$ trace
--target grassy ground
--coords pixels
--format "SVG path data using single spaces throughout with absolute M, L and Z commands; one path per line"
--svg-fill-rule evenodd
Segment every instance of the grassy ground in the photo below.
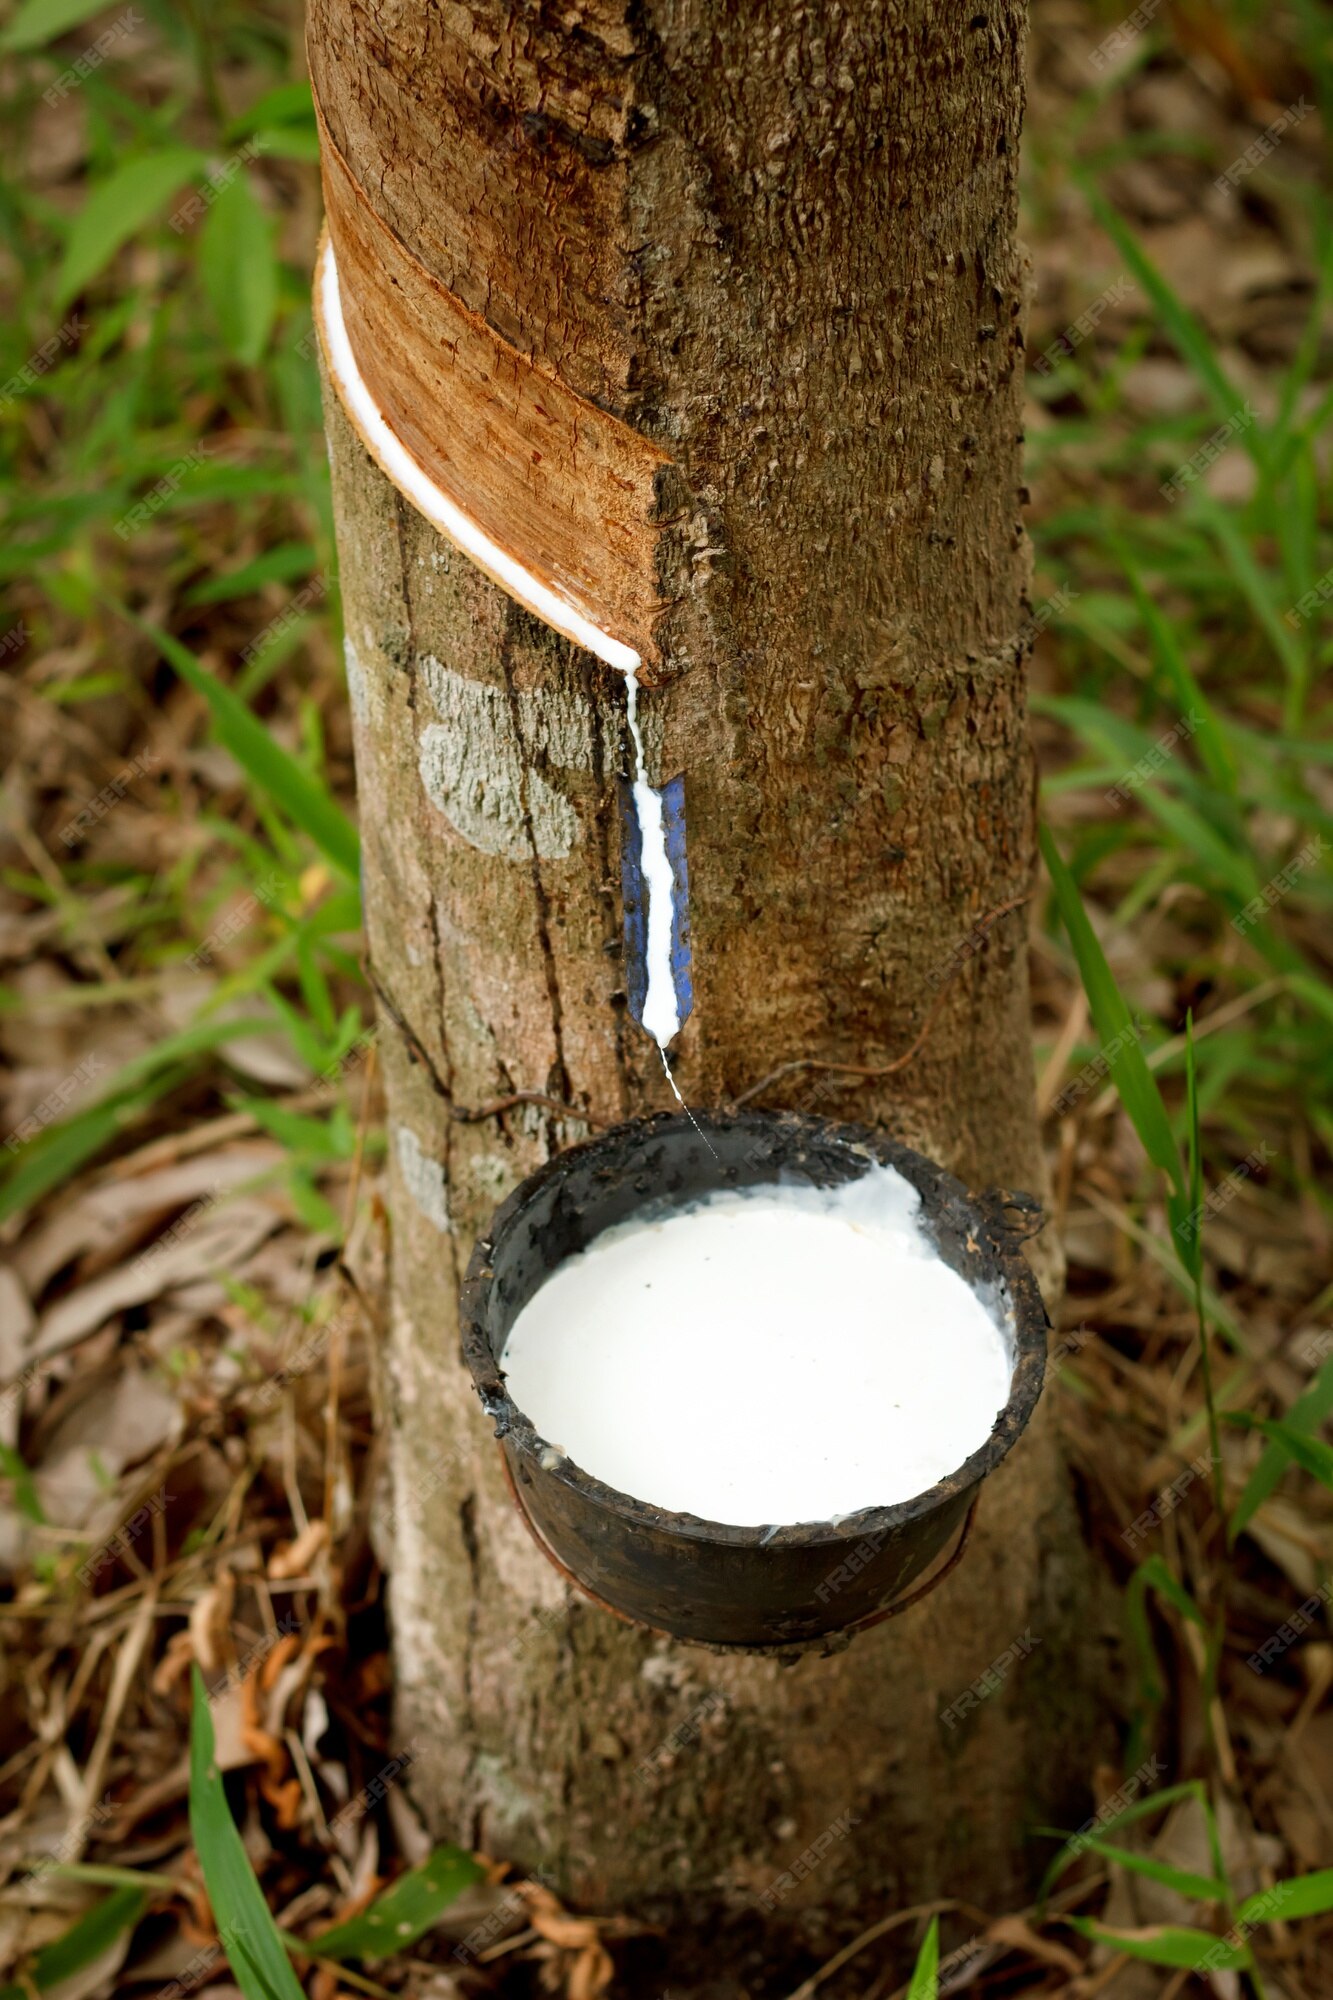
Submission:
M 364 1314 L 341 1273 L 349 1236 L 375 1239 L 376 1095 L 359 950 L 350 756 L 328 496 L 306 293 L 318 215 L 314 126 L 290 8 L 28 0 L 0 35 L 11 169 L 0 186 L 5 272 L 20 308 L 0 332 L 4 711 L 0 1155 L 0 1463 L 9 1493 L 1 1519 L 0 1952 L 22 1992 L 290 1990 L 289 1961 L 263 1910 L 310 1947 L 294 1960 L 312 1995 L 546 1981 L 587 1996 L 606 1979 L 608 1930 L 423 1838 L 390 1758 Z M 1036 276 L 1030 384 L 1036 715 L 1053 886 L 1033 925 L 1038 1082 L 1071 1277 L 1059 1360 L 1092 1543 L 1124 1584 L 1127 1670 L 1124 1769 L 1086 1773 L 1100 1819 L 1078 1853 L 1026 1829 L 1058 1872 L 1049 1902 L 1025 1912 L 944 1911 L 939 1991 L 1333 1994 L 1333 1730 L 1330 1200 L 1333 938 L 1330 932 L 1333 258 L 1325 175 L 1333 26 L 1313 5 L 1150 8 L 1139 32 L 1110 10 L 1049 0 L 1035 20 L 1025 193 Z M 891 1981 L 870 1938 L 822 1990 L 888 1996 Z M 205 1754 L 207 1730 L 244 1829 L 244 1859 Z M 194 1666 L 203 1671 L 193 1785 L 186 1753 Z

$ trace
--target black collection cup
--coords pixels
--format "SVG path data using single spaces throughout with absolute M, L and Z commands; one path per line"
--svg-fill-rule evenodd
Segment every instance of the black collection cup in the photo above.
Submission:
M 1019 1246 L 1026 1234 L 1007 1219 L 1013 1209 L 1035 1210 L 1029 1197 L 971 1194 L 944 1169 L 882 1134 L 797 1113 L 665 1113 L 628 1123 L 563 1152 L 531 1176 L 503 1203 L 473 1255 L 461 1297 L 463 1354 L 501 1445 L 517 1502 L 544 1550 L 584 1592 L 625 1618 L 678 1638 L 721 1647 L 784 1649 L 824 1641 L 876 1620 L 926 1571 L 962 1527 L 983 1482 L 1019 1438 L 1042 1391 L 1048 1323 L 1038 1287 Z M 896 1168 L 921 1194 L 919 1221 L 945 1263 L 969 1283 L 999 1328 L 1013 1356 L 1010 1394 L 986 1442 L 952 1473 L 915 1498 L 826 1522 L 737 1527 L 663 1509 L 600 1482 L 542 1438 L 508 1393 L 502 1366 L 506 1339 L 523 1307 L 562 1262 L 644 1208 L 686 1204 L 712 1191 L 800 1181 L 826 1188 L 854 1180 L 880 1161 Z M 828 1391 L 838 1397 L 837 1328 L 829 1327 Z M 850 1398 L 845 1415 L 849 1433 L 860 1419 Z

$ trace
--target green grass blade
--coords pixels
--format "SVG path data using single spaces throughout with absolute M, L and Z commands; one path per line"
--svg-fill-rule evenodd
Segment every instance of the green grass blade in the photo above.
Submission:
M 15 1446 L 0 1439 L 0 1475 L 9 1480 L 13 1489 L 14 1503 L 19 1513 L 32 1523 L 39 1525 L 44 1524 L 46 1519 L 30 1469 Z
M 31 2000 L 32 1991 L 43 1992 L 62 1985 L 96 1962 L 120 1936 L 137 1924 L 147 1904 L 147 1891 L 125 1887 L 102 1899 L 61 1936 L 36 1953 L 24 1981 L 0 1988 L 0 2000 Z
M 1207 1622 L 1199 1606 L 1173 1575 L 1160 1555 L 1152 1555 L 1141 1564 L 1131 1580 L 1131 1588 L 1137 1581 L 1143 1589 L 1153 1588 L 1183 1616 L 1206 1632 Z
M 1187 1798 L 1193 1798 L 1206 1808 L 1206 1795 L 1199 1780 L 1186 1780 L 1134 1801 L 1106 1819 L 1098 1818 L 1095 1824 L 1101 1835 L 1155 1814 L 1169 1806 Z M 1042 1826 L 1033 1829 L 1037 1834 L 1062 1841 L 1063 1845 L 1049 1864 L 1038 1893 L 1038 1905 L 1044 1905 L 1052 1886 L 1084 1849 L 1091 1835 L 1092 1828 L 1070 1835 L 1059 1829 Z
M 189 1809 L 190 1827 L 220 1939 L 247 2000 L 304 2000 L 302 1990 L 235 1825 L 215 1757 L 214 1731 L 203 1679 L 196 1665 L 193 1670 L 193 1712 L 190 1752 Z
M 1302 726 L 1310 666 L 1305 643 L 1286 623 L 1266 573 L 1259 567 L 1234 515 L 1203 492 L 1193 498 L 1194 513 L 1207 524 L 1217 542 L 1229 570 L 1283 668 L 1287 683 L 1282 726 L 1289 734 L 1298 734 Z
M 1096 1029 L 1106 1050 L 1116 1049 L 1109 1059 L 1109 1072 L 1149 1159 L 1166 1175 L 1178 1209 L 1183 1212 L 1186 1194 L 1180 1155 L 1157 1084 L 1146 1063 L 1128 1007 L 1117 986 L 1085 912 L 1079 891 L 1046 826 L 1040 828 L 1041 847 L 1054 887 L 1057 904 L 1079 968 Z
M 1326 1869 L 1277 1884 L 1272 1890 L 1258 1892 L 1241 1904 L 1237 1912 L 1238 1923 L 1272 1920 L 1287 1922 L 1333 1911 L 1333 1869 Z
M 484 1877 L 484 1868 L 466 1851 L 446 1844 L 437 1847 L 426 1861 L 398 1879 L 364 1912 L 333 1927 L 298 1948 L 324 1959 L 378 1960 L 408 1948 L 433 1927 L 462 1891 Z
M 292 582 L 312 576 L 317 564 L 316 550 L 310 543 L 290 540 L 281 543 L 239 567 L 206 576 L 185 592 L 183 601 L 191 606 L 208 605 L 241 597 L 257 591 L 270 582 Z
M 1226 1904 L 1230 1898 L 1227 1883 L 1214 1877 L 1200 1875 L 1164 1863 L 1147 1854 L 1121 1847 L 1091 1833 L 1084 1837 L 1086 1846 L 1105 1858 L 1115 1862 L 1127 1870 L 1170 1888 L 1194 1901 Z
M 31 50 L 43 46 L 102 11 L 108 0 L 25 0 L 0 34 L 0 53 L 12 53 Z
M 1187 663 L 1174 630 L 1144 586 L 1139 569 L 1123 545 L 1116 544 L 1116 553 L 1132 590 L 1142 618 L 1153 657 L 1169 683 L 1182 715 L 1195 718 L 1194 735 L 1202 762 L 1216 785 L 1230 796 L 1235 796 L 1236 774 L 1233 757 L 1216 714 Z
M 72 222 L 56 284 L 55 306 L 61 312 L 105 267 L 123 244 L 146 225 L 180 188 L 203 173 L 206 163 L 202 155 L 192 148 L 167 147 L 125 162 L 96 186 Z
M 1136 1932 L 1117 1932 L 1087 1918 L 1071 1917 L 1065 1920 L 1084 1937 L 1104 1944 L 1113 1951 L 1154 1965 L 1187 1970 L 1244 1968 L 1253 1963 L 1248 1948 L 1199 1930 L 1173 1926 L 1150 1926 Z
M 359 841 L 355 828 L 328 791 L 290 756 L 231 690 L 205 670 L 187 649 L 171 635 L 119 606 L 126 619 L 151 638 L 179 675 L 206 700 L 211 710 L 218 738 L 244 768 L 253 784 L 279 805 L 344 875 L 355 881 L 359 879 Z
M 165 1071 L 137 1091 L 121 1093 L 78 1112 L 35 1137 L 0 1180 L 0 1223 L 27 1210 L 54 1188 L 60 1186 L 103 1151 L 127 1125 L 132 1123 L 171 1089 L 180 1078 Z
M 1193 1030 L 1192 1009 L 1187 1016 L 1186 1039 L 1186 1111 L 1188 1146 L 1188 1198 L 1191 1215 L 1201 1215 L 1203 1204 L 1202 1150 L 1199 1111 L 1197 1066 Z M 1198 1287 L 1202 1278 L 1202 1229 L 1196 1229 L 1191 1234 L 1189 1244 L 1182 1247 L 1180 1253 Z
M 1248 1481 L 1231 1519 L 1230 1533 L 1233 1540 L 1247 1525 L 1276 1488 L 1291 1458 L 1281 1444 L 1275 1441 L 1269 1443 Z M 1322 1364 L 1309 1386 L 1286 1413 L 1284 1423 L 1288 1432 L 1313 1433 L 1333 1411 L 1333 1354 Z
M 141 1893 L 145 1891 L 176 1892 L 181 1885 L 177 1877 L 107 1864 L 83 1863 L 57 1863 L 47 1871 L 54 1877 L 104 1886 L 133 1889 Z
M 1210 338 L 1142 248 L 1131 228 L 1098 190 L 1081 175 L 1077 175 L 1099 225 L 1111 239 L 1184 360 L 1188 362 L 1220 418 L 1229 419 L 1243 406 L 1244 398 L 1217 361 Z M 1242 434 L 1253 454 L 1258 456 L 1253 426 Z
M 34 1137 L 0 1181 L 0 1223 L 31 1206 L 102 1151 L 120 1132 L 176 1086 L 185 1072 L 181 1065 L 232 1040 L 258 1033 L 275 1024 L 261 1017 L 238 1020 L 210 1020 L 167 1037 L 125 1064 L 112 1076 L 106 1093 L 94 1103 Z
M 1224 1420 L 1234 1427 L 1260 1432 L 1280 1449 L 1288 1463 L 1293 1463 L 1327 1487 L 1333 1490 L 1333 1447 L 1280 1420 L 1259 1418 L 1247 1412 L 1223 1412 Z
M 939 1942 L 938 1935 L 938 1916 L 932 1916 L 915 1965 L 907 1993 L 907 2000 L 936 2000 L 938 1985 Z
M 1202 1375 L 1210 1441 L 1211 1479 L 1214 1501 L 1220 1520 L 1226 1519 L 1226 1503 L 1208 1321 L 1203 1294 L 1203 1173 L 1198 1078 L 1192 1009 L 1186 1014 L 1186 1065 L 1189 1203 L 1189 1213 L 1201 1223 L 1185 1234 L 1178 1252 L 1192 1279 Z
M 256 366 L 268 345 L 278 305 L 279 272 L 275 254 L 273 222 L 257 198 L 249 176 L 242 171 L 220 192 L 201 230 L 197 256 L 198 268 L 228 351 L 243 365 Z

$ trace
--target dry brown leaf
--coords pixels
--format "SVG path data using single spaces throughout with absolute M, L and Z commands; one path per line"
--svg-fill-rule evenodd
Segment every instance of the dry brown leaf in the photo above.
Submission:
M 1266 1501 L 1247 1525 L 1244 1533 L 1286 1577 L 1303 1599 L 1317 1589 L 1333 1558 L 1333 1524 L 1311 1522 L 1295 1503 L 1279 1494 Z
M 594 1942 L 579 1952 L 568 1974 L 567 1989 L 569 2000 L 594 2000 L 607 1989 L 614 1975 L 614 1966 L 608 1951 L 598 1942 Z
M 258 1200 L 238 1198 L 184 1212 L 159 1238 L 127 1263 L 105 1273 L 57 1301 L 41 1318 L 32 1351 L 38 1356 L 59 1351 L 102 1326 L 117 1312 L 148 1302 L 200 1278 L 214 1279 L 217 1273 L 230 1273 L 281 1224 L 278 1209 Z
M 236 1587 L 235 1578 L 229 1569 L 223 1569 L 215 1582 L 206 1588 L 194 1602 L 189 1613 L 188 1630 L 193 1656 L 204 1672 L 216 1670 L 225 1661 Z
M 984 1934 L 987 1941 L 994 1942 L 1025 1953 L 1042 1963 L 1058 1967 L 1073 1976 L 1083 1972 L 1083 1961 L 1072 1952 L 1054 1940 L 1036 1932 L 1020 1915 L 1003 1916 L 989 1925 Z
M 190 1632 L 186 1630 L 174 1633 L 168 1641 L 162 1657 L 153 1673 L 151 1684 L 155 1693 L 166 1696 L 187 1673 L 195 1656 L 194 1645 Z
M 329 1540 L 328 1526 L 324 1520 L 317 1518 L 310 1521 L 291 1543 L 280 1545 L 269 1561 L 267 1574 L 274 1581 L 284 1581 L 307 1574 L 314 1559 Z
M 184 1417 L 176 1397 L 162 1383 L 127 1357 L 109 1386 L 94 1379 L 47 1439 L 40 1462 L 34 1469 L 35 1484 L 47 1519 L 62 1527 L 82 1529 L 93 1540 L 110 1534 L 125 1516 L 127 1495 L 108 1491 L 107 1478 L 118 1481 L 127 1470 L 143 1465 L 165 1446 L 177 1444 L 184 1430 Z M 158 1502 L 159 1513 L 170 1505 L 169 1476 Z M 151 1554 L 152 1539 L 144 1537 L 143 1550 Z
M 210 1710 L 213 1719 L 215 1739 L 215 1762 L 220 1770 L 225 1771 L 246 1767 L 258 1761 L 258 1754 L 248 1741 L 244 1703 L 241 1685 L 233 1680 L 229 1680 L 210 1697 Z
M 164 1222 L 206 1195 L 225 1193 L 273 1168 L 284 1156 L 275 1141 L 239 1141 L 149 1172 L 125 1178 L 112 1165 L 106 1178 L 85 1192 L 64 1201 L 27 1234 L 15 1253 L 15 1264 L 33 1295 L 38 1297 L 55 1274 L 78 1259 L 105 1265 L 139 1245 L 145 1218 L 160 1214 Z
M 542 1937 L 564 1949 L 580 1950 L 598 1941 L 597 1923 L 591 1918 L 573 1916 L 566 1912 L 556 1896 L 539 1883 L 525 1881 L 514 1885 L 528 1907 L 529 1921 Z

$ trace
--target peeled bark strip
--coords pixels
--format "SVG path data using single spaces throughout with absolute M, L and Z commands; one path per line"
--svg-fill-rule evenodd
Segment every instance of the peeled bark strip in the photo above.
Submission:
M 935 0 L 806 9 L 747 0 L 580 0 L 559 11 L 404 0 L 314 0 L 309 49 L 322 115 L 366 202 L 432 278 L 514 350 L 655 447 L 652 686 L 641 703 L 654 783 L 684 772 L 696 997 L 676 1071 L 692 1101 L 732 1100 L 787 1059 L 885 1063 L 910 1044 L 946 971 L 958 967 L 925 1050 L 891 1081 L 821 1089 L 820 1108 L 891 1128 L 977 1185 L 1040 1186 L 1021 910 L 969 945 L 977 920 L 1031 885 L 1034 779 L 1023 714 L 1027 556 L 1019 514 L 1022 264 L 1013 242 L 1023 13 L 1008 0 L 983 14 Z M 670 1102 L 655 1048 L 626 1015 L 616 781 L 630 766 L 621 678 L 520 610 L 418 517 L 369 460 L 332 397 L 327 399 L 365 850 L 366 907 L 389 1103 L 393 1246 L 390 1378 L 394 1622 L 401 1733 L 437 1828 L 544 1875 L 580 1905 L 826 1936 L 919 1898 L 952 1893 L 1005 1909 L 1033 1872 L 1023 1829 L 1076 1814 L 1093 1751 L 1084 1557 L 1049 1419 L 1041 1420 L 984 1493 L 973 1548 L 937 1594 L 836 1656 L 792 1665 L 660 1643 L 574 1598 L 527 1539 L 457 1352 L 455 1284 L 494 1205 L 535 1165 L 588 1128 Z M 576 1108 L 528 1104 L 469 1121 L 462 1114 L 526 1090 Z M 762 1101 L 809 1104 L 813 1078 L 796 1073 Z M 1010 1663 L 960 1717 L 956 1701 L 1006 1653 Z M 416 413 L 448 438 L 448 411 Z

